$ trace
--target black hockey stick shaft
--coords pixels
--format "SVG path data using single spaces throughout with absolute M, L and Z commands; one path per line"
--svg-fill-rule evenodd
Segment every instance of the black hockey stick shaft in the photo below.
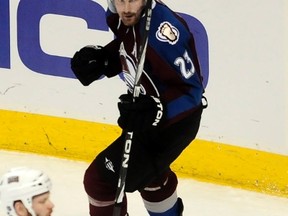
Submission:
M 127 131 L 126 133 L 124 147 L 122 157 L 121 165 L 119 173 L 119 177 L 115 199 L 115 203 L 113 212 L 113 216 L 120 216 L 122 207 L 123 200 L 125 195 L 125 186 L 128 167 L 129 163 L 130 153 L 132 145 L 133 131 Z M 147 0 L 145 11 L 145 27 L 141 43 L 139 49 L 138 64 L 134 82 L 133 95 L 134 99 L 139 96 L 141 87 L 140 83 L 141 77 L 143 72 L 147 46 L 148 42 L 148 38 L 152 13 L 152 0 Z

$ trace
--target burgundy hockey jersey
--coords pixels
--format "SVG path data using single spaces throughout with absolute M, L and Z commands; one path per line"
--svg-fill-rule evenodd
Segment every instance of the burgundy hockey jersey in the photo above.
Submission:
M 204 89 L 203 90 L 202 79 L 193 36 L 184 20 L 165 5 L 153 0 L 152 16 L 143 74 L 141 80 L 141 93 L 160 97 L 166 111 L 167 125 L 184 118 L 191 113 L 201 105 L 201 100 Z M 115 35 L 115 40 L 105 46 L 114 55 L 119 55 L 121 62 L 121 68 L 117 67 L 113 71 L 109 71 L 106 75 L 110 77 L 123 72 L 123 79 L 127 84 L 129 91 L 133 91 L 134 80 L 137 63 L 139 46 L 144 28 L 144 15 L 141 19 L 135 26 L 131 27 L 124 26 L 117 13 L 113 13 L 107 10 L 107 24 Z

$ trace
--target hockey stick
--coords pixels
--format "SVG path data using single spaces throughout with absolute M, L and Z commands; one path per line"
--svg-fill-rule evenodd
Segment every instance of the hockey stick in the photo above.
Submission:
M 123 199 L 125 195 L 125 187 L 127 171 L 131 148 L 132 145 L 133 131 L 127 131 L 126 133 L 124 146 L 119 176 L 116 194 L 115 199 L 115 203 L 113 212 L 113 216 L 120 216 Z M 147 0 L 146 6 L 145 9 L 145 27 L 144 32 L 141 43 L 139 49 L 138 62 L 137 69 L 134 82 L 133 93 L 133 97 L 134 99 L 139 96 L 141 88 L 140 80 L 143 72 L 147 46 L 148 42 L 148 37 L 150 28 L 150 24 L 152 13 L 152 0 Z

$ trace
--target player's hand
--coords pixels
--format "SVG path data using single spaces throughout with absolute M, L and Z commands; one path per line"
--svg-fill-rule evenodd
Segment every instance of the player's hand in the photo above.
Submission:
M 76 52 L 71 60 L 71 68 L 78 80 L 85 86 L 87 86 L 104 74 L 104 70 L 106 65 L 107 65 L 106 54 L 102 46 L 86 46 Z
M 120 116 L 118 119 L 118 124 L 122 129 L 130 131 L 138 131 L 145 132 L 157 129 L 162 122 L 164 118 L 163 117 L 164 113 L 163 106 L 159 98 L 147 95 L 141 95 L 133 100 L 132 94 L 124 94 L 119 97 L 120 101 L 118 104 L 118 108 L 120 112 Z

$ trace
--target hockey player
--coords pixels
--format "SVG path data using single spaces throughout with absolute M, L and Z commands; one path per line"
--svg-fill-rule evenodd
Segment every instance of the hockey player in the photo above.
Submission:
M 52 185 L 50 179 L 46 174 L 41 171 L 23 167 L 18 168 L 14 168 L 2 176 L 0 180 L 0 204 L 8 216 L 49 216 L 53 213 L 54 204 L 50 200 L 50 192 Z
M 123 134 L 99 154 L 87 169 L 84 178 L 84 186 L 89 198 L 90 216 L 113 216 L 113 207 L 121 163 L 122 153 L 124 147 L 126 131 L 133 131 L 132 143 L 127 174 L 125 192 L 139 191 L 143 199 L 144 204 L 150 216 L 182 216 L 183 206 L 182 201 L 177 194 L 177 178 L 174 172 L 170 169 L 170 165 L 195 138 L 198 131 L 203 107 L 201 100 L 203 92 L 202 79 L 193 36 L 183 19 L 161 2 L 153 0 L 151 24 L 144 68 L 141 80 L 141 95 L 134 100 L 132 96 L 133 86 L 137 66 L 139 48 L 143 34 L 145 17 L 144 10 L 147 0 L 108 0 L 107 23 L 115 35 L 115 39 L 103 47 L 99 46 L 87 46 L 77 51 L 71 60 L 71 67 L 75 75 L 83 85 L 87 86 L 102 76 L 112 77 L 123 72 L 123 78 L 128 87 L 128 93 L 120 96 L 118 106 L 120 113 L 118 124 L 123 130 Z M 127 215 L 127 200 L 125 195 L 122 209 L 121 216 Z

